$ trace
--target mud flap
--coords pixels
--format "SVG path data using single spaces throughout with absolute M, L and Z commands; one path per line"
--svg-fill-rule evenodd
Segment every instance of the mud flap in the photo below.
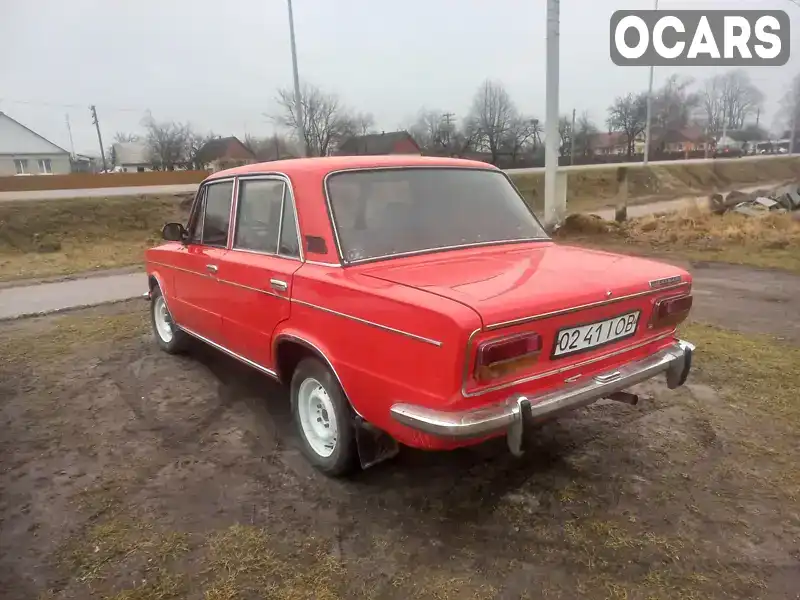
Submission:
M 399 450 L 399 446 L 395 439 L 384 432 L 366 422 L 359 416 L 355 416 L 356 443 L 359 459 L 362 469 L 366 469 L 379 463 L 392 458 L 398 454 Z
M 518 402 L 520 418 L 509 427 L 507 435 L 507 441 L 510 452 L 515 456 L 520 457 L 524 455 L 525 449 L 528 445 L 531 428 L 530 425 L 532 421 L 532 415 L 530 402 L 525 398 L 521 398 Z

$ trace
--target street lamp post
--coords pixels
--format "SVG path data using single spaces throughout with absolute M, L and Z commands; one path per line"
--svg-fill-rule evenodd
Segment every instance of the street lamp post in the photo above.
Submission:
M 293 15 L 292 4 L 292 0 L 288 0 L 288 10 L 290 33 L 290 39 L 292 62 L 294 84 L 295 106 L 295 113 L 297 121 L 297 128 L 301 146 L 304 155 L 308 157 L 309 151 L 305 136 L 304 116 L 298 71 Z
M 558 128 L 559 76 L 559 0 L 547 0 L 546 74 L 545 167 L 545 186 L 544 195 L 545 213 L 544 218 L 546 226 L 550 228 L 557 226 L 560 216 L 565 208 L 557 206 L 559 200 L 556 196 L 556 180 L 558 168 L 558 156 L 559 134 Z
M 646 120 L 646 124 L 645 143 L 643 163 L 647 166 L 649 159 L 649 151 L 651 139 L 652 98 L 653 94 L 654 67 L 652 64 L 649 71 L 649 83 L 647 99 Z M 658 10 L 658 0 L 655 0 L 654 10 Z

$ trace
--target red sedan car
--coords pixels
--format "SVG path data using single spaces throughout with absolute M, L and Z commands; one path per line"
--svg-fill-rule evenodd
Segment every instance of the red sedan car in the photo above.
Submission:
M 504 172 L 484 163 L 444 158 L 386 156 L 298 159 L 245 166 L 213 174 L 200 185 L 187 226 L 170 222 L 162 231 L 167 242 L 146 252 L 153 326 L 157 343 L 168 352 L 181 351 L 191 335 L 290 386 L 292 409 L 305 456 L 323 472 L 336 476 L 394 455 L 400 444 L 441 451 L 505 435 L 512 451 L 519 454 L 537 422 L 605 397 L 635 404 L 637 397 L 624 389 L 662 373 L 671 389 L 683 385 L 690 369 L 693 345 L 676 337 L 676 325 L 686 318 L 692 303 L 690 275 L 681 269 L 655 261 L 554 244 Z

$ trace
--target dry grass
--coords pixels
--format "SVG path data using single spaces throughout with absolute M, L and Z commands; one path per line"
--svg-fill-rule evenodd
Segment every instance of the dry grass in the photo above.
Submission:
M 659 165 L 651 167 L 635 167 L 629 169 L 629 192 L 631 203 L 703 194 L 715 190 L 729 189 L 735 186 L 742 186 L 796 179 L 800 173 L 800 160 L 788 157 L 757 160 L 748 159 L 717 161 L 700 164 Z M 571 212 L 589 211 L 612 205 L 618 189 L 616 178 L 618 166 L 609 164 L 608 168 L 598 168 L 570 173 L 568 181 L 568 207 Z M 512 179 L 530 204 L 540 215 L 543 210 L 544 177 L 541 173 L 531 174 L 512 174 Z
M 617 251 L 672 256 L 679 259 L 724 262 L 800 272 L 800 221 L 794 220 L 792 214 L 770 214 L 761 218 L 755 218 L 733 213 L 718 216 L 694 206 L 674 213 L 636 218 L 621 224 L 606 221 L 590 215 L 575 214 L 568 217 L 563 228 L 556 234 L 557 240 L 606 248 Z
M 160 239 L 160 229 L 166 221 L 184 220 L 188 202 L 186 197 L 173 196 L 131 197 L 5 202 L 0 203 L 0 281 L 27 278 L 42 277 L 141 264 L 144 250 Z

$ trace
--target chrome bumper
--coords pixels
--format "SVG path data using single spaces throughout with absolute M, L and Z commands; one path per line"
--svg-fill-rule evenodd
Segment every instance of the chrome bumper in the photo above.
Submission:
M 645 358 L 625 364 L 612 371 L 595 375 L 588 380 L 574 383 L 545 394 L 526 396 L 517 394 L 500 403 L 467 411 L 458 412 L 442 411 L 409 404 L 396 404 L 391 407 L 391 413 L 394 419 L 412 428 L 426 433 L 444 437 L 467 438 L 480 437 L 507 430 L 512 450 L 521 444 L 524 420 L 545 417 L 567 410 L 581 407 L 666 372 L 667 386 L 672 389 L 682 386 L 689 373 L 694 346 L 688 342 L 680 340 L 673 345 Z

